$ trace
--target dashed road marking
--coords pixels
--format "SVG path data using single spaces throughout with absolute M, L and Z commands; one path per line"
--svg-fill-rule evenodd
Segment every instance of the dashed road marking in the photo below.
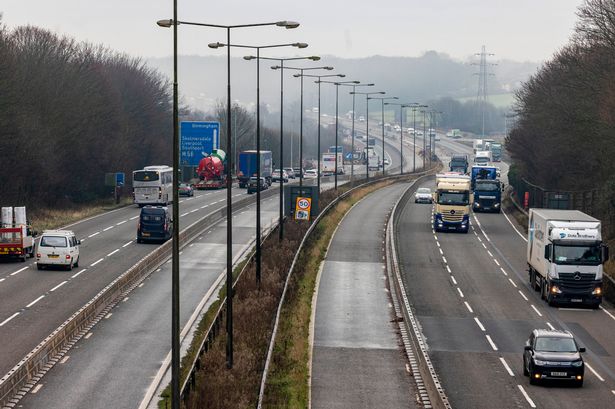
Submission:
M 494 261 L 496 265 L 500 266 L 500 264 L 497 259 L 494 258 L 493 261 Z
M 93 266 L 94 266 L 98 264 L 104 260 L 104 258 L 101 258 L 95 262 L 90 265 Z
M 453 273 L 452 272 L 449 266 L 447 265 L 446 264 L 446 268 L 449 273 Z
M 510 279 L 508 279 L 511 284 L 516 288 L 518 288 L 517 286 L 512 279 L 508 278 Z
M 450 275 L 452 276 L 450 276 L 452 281 L 454 285 L 457 285 L 458 284 L 454 276 Z
M 498 351 L 498 349 L 496 345 L 493 341 L 489 335 L 485 335 L 490 345 L 494 351 Z
M 10 274 L 10 276 L 13 276 L 29 268 L 29 266 L 25 267 L 24 267 Z
M 507 272 L 502 268 L 500 267 L 501 272 L 506 276 L 508 276 Z
M 51 289 L 50 292 L 53 292 L 61 287 L 68 282 L 66 281 L 64 281 L 62 282 Z
M 525 301 L 529 301 L 527 297 L 525 296 L 521 290 L 518 290 L 519 294 L 523 297 Z
M 481 330 L 481 331 L 485 332 L 486 330 L 485 328 L 478 318 L 479 317 L 474 317 L 474 319 L 476 323 L 479 327 Z
M 8 318 L 4 320 L 4 321 L 0 323 L 0 327 L 2 327 L 3 326 L 16 317 L 21 313 L 17 312 L 16 312 Z
M 101 231 L 105 232 L 109 230 L 114 228 L 116 226 L 110 226 L 105 228 Z
M 548 327 L 552 330 L 555 330 L 555 327 L 549 322 L 546 323 Z
M 510 367 L 504 359 L 504 358 L 501 357 L 499 358 L 502 364 L 505 368 L 511 377 L 514 377 L 514 374 Z
M 117 225 L 115 226 L 119 226 L 127 222 L 129 220 L 124 220 L 115 224 Z
M 542 317 L 542 313 L 540 313 L 540 311 L 532 304 L 531 303 L 531 308 L 541 317 Z
M 126 247 L 131 244 L 132 244 L 132 241 L 130 241 L 126 243 L 122 246 L 122 248 Z
M 138 214 L 137 216 L 132 217 L 128 220 L 133 220 L 139 217 Z
M 462 291 L 458 286 L 457 289 L 457 290 L 461 298 L 464 298 L 464 295 Z
M 467 301 L 464 302 L 464 303 L 466 307 L 470 313 L 473 313 L 473 310 Z
M 36 303 L 45 297 L 45 295 L 41 295 L 41 296 L 37 298 L 33 301 L 27 305 L 26 304 L 26 308 L 29 308 L 36 304 Z
M 71 278 L 75 278 L 79 276 L 81 274 L 87 270 L 85 269 L 80 270 L 78 273 L 77 273 L 71 276 Z
M 109 257 L 120 251 L 120 249 L 115 249 L 115 250 L 108 254 L 107 253 L 107 257 Z
M 89 235 L 88 238 L 91 238 L 101 233 L 100 232 L 99 230 L 98 232 L 96 232 L 92 234 Z
M 536 408 L 536 406 L 532 399 L 529 396 L 525 390 L 522 386 L 523 385 L 517 385 L 517 386 L 523 395 L 526 400 L 529 404 L 531 408 Z

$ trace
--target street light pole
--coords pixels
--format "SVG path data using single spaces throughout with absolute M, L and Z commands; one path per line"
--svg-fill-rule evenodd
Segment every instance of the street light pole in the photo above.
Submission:
M 426 169 L 426 154 L 427 156 L 426 147 L 426 111 L 424 110 L 422 111 L 423 115 L 423 171 L 427 170 Z M 427 107 L 427 105 L 424 106 Z
M 398 99 L 398 97 L 368 97 L 368 103 L 370 99 L 377 99 L 381 100 L 382 110 L 381 112 L 382 114 L 381 120 L 382 124 L 382 150 L 383 150 L 382 154 L 383 176 L 385 175 L 385 166 L 384 162 L 385 156 L 385 139 L 384 118 L 384 102 L 385 100 L 394 99 Z
M 403 160 L 404 162 L 403 155 L 403 119 L 404 113 L 403 109 L 412 106 L 412 104 L 394 103 L 388 102 L 384 104 L 387 105 L 398 105 L 400 108 L 400 174 L 403 174 Z
M 376 92 L 357 92 L 353 90 L 351 93 L 353 95 L 366 95 L 366 146 L 365 151 L 366 155 L 365 159 L 366 163 L 366 180 L 369 181 L 369 103 L 370 95 L 375 95 L 377 94 L 382 95 L 386 93 L 382 91 Z M 373 86 L 375 84 L 366 84 L 369 86 Z
M 179 197 L 178 193 L 179 171 L 179 136 L 177 66 L 177 28 L 179 24 L 219 28 L 225 29 L 227 33 L 227 43 L 230 44 L 230 33 L 232 28 L 241 28 L 265 26 L 277 26 L 289 29 L 298 27 L 299 23 L 288 21 L 239 25 L 224 25 L 177 21 L 177 1 L 174 0 L 173 20 L 157 20 L 158 26 L 168 28 L 173 27 L 174 45 L 174 74 L 173 121 L 174 125 L 173 142 L 173 191 L 173 221 L 179 225 Z M 172 335 L 171 371 L 172 379 L 172 409 L 179 409 L 180 403 L 180 389 L 179 385 L 180 367 L 179 350 L 180 346 L 179 339 L 180 335 L 179 326 L 179 226 L 173 229 L 172 262 Z M 226 348 L 227 368 L 232 368 L 233 364 L 232 282 L 232 178 L 229 174 L 227 178 L 227 259 L 226 267 L 227 303 L 226 307 L 227 321 L 227 343 Z M 230 47 L 227 56 L 227 133 L 228 169 L 232 169 L 232 159 L 231 100 L 230 67 Z

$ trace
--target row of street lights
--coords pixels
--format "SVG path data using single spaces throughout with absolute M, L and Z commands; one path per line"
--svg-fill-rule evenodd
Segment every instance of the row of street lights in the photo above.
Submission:
M 257 46 L 231 43 L 231 33 L 233 29 L 269 26 L 274 26 L 292 29 L 299 27 L 298 22 L 289 21 L 236 25 L 225 25 L 178 21 L 177 16 L 177 0 L 173 0 L 173 19 L 157 21 L 158 26 L 173 29 L 173 203 L 173 220 L 179 220 L 179 198 L 178 194 L 180 145 L 179 134 L 177 49 L 177 26 L 183 25 L 226 29 L 226 43 L 218 42 L 207 45 L 213 49 L 227 47 L 227 106 L 226 127 L 227 151 L 232 153 L 232 118 L 230 69 L 231 61 L 231 48 L 244 48 L 256 50 L 256 55 L 245 56 L 244 60 L 256 60 L 256 146 L 257 156 L 256 175 L 257 179 L 256 200 L 256 280 L 260 285 L 262 256 L 261 249 L 261 177 L 262 173 L 260 155 L 261 149 L 260 92 L 260 60 L 271 60 L 279 63 L 271 69 L 280 70 L 280 155 L 279 240 L 283 240 L 283 151 L 284 131 L 283 114 L 284 96 L 283 91 L 284 69 L 299 71 L 294 77 L 301 78 L 300 163 L 300 173 L 299 184 L 303 187 L 303 81 L 305 77 L 315 78 L 318 85 L 318 149 L 317 188 L 320 193 L 321 128 L 320 119 L 321 83 L 328 83 L 336 86 L 335 167 L 335 187 L 337 191 L 338 155 L 339 86 L 351 86 L 353 99 L 352 122 L 352 142 L 351 181 L 354 177 L 355 118 L 355 95 L 366 95 L 367 108 L 366 121 L 366 146 L 369 147 L 369 101 L 375 99 L 382 100 L 382 125 L 383 175 L 385 171 L 384 160 L 385 147 L 384 110 L 385 100 L 396 99 L 398 97 L 370 97 L 386 92 L 356 92 L 357 87 L 372 87 L 373 83 L 362 84 L 358 81 L 328 81 L 322 79 L 334 77 L 345 78 L 345 74 L 306 74 L 305 71 L 319 70 L 332 71 L 333 67 L 328 66 L 310 67 L 287 67 L 283 64 L 288 61 L 302 60 L 319 61 L 321 57 L 315 56 L 284 58 L 261 57 L 260 53 L 261 49 L 288 47 L 295 47 L 301 49 L 308 47 L 307 43 L 291 43 Z M 179 227 L 173 230 L 172 251 L 172 346 L 171 363 L 172 409 L 179 409 L 180 386 L 179 299 Z M 226 286 L 227 290 L 226 305 L 226 325 L 227 335 L 226 350 L 227 368 L 233 367 L 233 303 L 232 284 L 233 280 L 232 249 L 232 183 L 233 155 L 227 155 L 228 176 L 226 181 L 227 193 L 226 219 L 227 228 Z M 402 108 L 411 106 L 417 108 L 427 106 L 415 104 L 399 104 Z M 366 178 L 369 178 L 369 161 L 366 161 Z M 403 143 L 400 160 L 403 174 Z

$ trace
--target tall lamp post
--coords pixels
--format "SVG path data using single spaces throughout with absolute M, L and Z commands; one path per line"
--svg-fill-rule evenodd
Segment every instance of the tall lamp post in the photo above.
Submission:
M 336 87 L 336 114 L 335 137 L 335 146 L 336 148 L 334 182 L 334 188 L 337 192 L 338 182 L 338 132 L 339 110 L 339 85 L 359 84 L 361 81 L 345 81 L 341 82 L 325 81 L 316 81 L 320 83 L 325 83 L 334 84 Z
M 361 92 L 351 91 L 350 94 L 355 95 L 366 95 L 366 158 L 365 156 L 366 164 L 366 180 L 369 180 L 369 101 L 370 95 L 383 95 L 387 93 L 383 91 L 373 92 Z
M 351 165 L 351 174 L 350 176 L 351 184 L 353 183 L 354 173 L 354 158 L 355 136 L 355 95 L 356 87 L 367 86 L 372 86 L 376 85 L 372 83 L 366 84 L 348 84 L 340 83 L 340 85 L 351 86 L 353 87 L 353 91 L 351 92 L 352 96 L 352 118 L 351 141 L 351 150 L 352 154 Z
M 384 101 L 393 99 L 396 100 L 399 98 L 395 96 L 391 97 L 368 97 L 368 103 L 370 101 L 369 100 L 376 99 L 381 101 L 381 111 L 382 115 L 381 119 L 382 125 L 382 147 L 383 153 L 382 151 L 383 156 L 382 160 L 383 174 L 384 177 L 385 173 L 385 166 L 384 162 L 385 158 L 385 141 L 384 110 Z
M 227 33 L 227 43 L 231 44 L 230 35 L 232 29 L 265 26 L 277 26 L 289 29 L 298 27 L 299 23 L 287 21 L 238 25 L 224 25 L 200 23 L 181 21 L 177 20 L 177 0 L 173 1 L 173 19 L 157 21 L 158 26 L 168 28 L 173 27 L 173 133 L 173 219 L 177 224 L 179 220 L 179 197 L 178 193 L 179 171 L 179 157 L 180 153 L 179 142 L 178 86 L 177 73 L 177 26 L 181 24 L 207 27 L 224 28 Z M 173 230 L 172 255 L 172 352 L 171 357 L 172 375 L 172 409 L 179 409 L 180 403 L 180 356 L 179 303 L 179 227 Z M 227 301 L 227 334 L 226 363 L 228 368 L 232 368 L 233 363 L 232 286 L 232 178 L 228 177 L 227 182 Z M 231 121 L 230 49 L 230 47 L 227 58 L 227 151 L 232 152 Z M 230 158 L 228 167 L 232 169 L 232 158 Z
M 230 44 L 231 47 L 255 49 L 257 54 L 255 59 L 257 60 L 256 69 L 256 96 L 257 100 L 256 105 L 256 123 L 257 121 L 256 138 L 257 161 L 256 168 L 257 183 L 256 200 L 256 241 L 255 245 L 256 275 L 256 282 L 260 287 L 262 259 L 261 246 L 261 161 L 260 130 L 261 126 L 260 117 L 260 50 L 264 49 L 284 47 L 288 47 L 307 48 L 308 44 L 304 43 L 289 43 L 287 44 L 280 44 L 261 46 L 254 46 L 234 44 Z M 209 47 L 215 49 L 230 45 L 218 42 L 216 43 L 209 43 Z M 252 56 L 248 56 L 243 58 L 250 61 Z
M 330 66 L 312 67 L 301 68 L 293 67 L 289 67 L 285 66 L 284 69 L 296 70 L 300 71 L 300 75 L 301 79 L 300 84 L 301 84 L 300 89 L 300 137 L 299 160 L 299 165 L 300 169 L 299 178 L 299 186 L 302 187 L 303 185 L 303 110 L 303 85 L 304 87 L 303 75 L 304 71 L 311 70 L 315 70 L 322 69 L 332 71 L 334 68 Z
M 284 169 L 283 164 L 283 143 L 284 139 L 283 116 L 283 104 L 284 96 L 283 92 L 284 66 L 284 61 L 305 60 L 319 61 L 320 57 L 316 56 L 308 56 L 306 57 L 278 58 L 266 57 L 259 57 L 260 59 L 276 61 L 281 65 L 272 67 L 272 69 L 280 69 L 280 162 L 279 166 L 280 172 L 279 209 L 279 223 L 278 227 L 279 235 L 279 241 L 282 241 L 284 233 L 283 214 L 284 181 L 283 176 Z
M 400 107 L 400 174 L 403 174 L 403 113 L 404 115 L 403 109 L 406 108 L 411 107 L 413 106 L 412 102 L 411 104 L 396 103 L 389 102 L 385 102 L 384 105 L 396 105 Z
M 416 172 L 416 132 L 417 134 L 416 125 L 416 113 L 417 109 L 425 107 L 427 107 L 427 105 L 422 105 L 418 103 L 412 103 L 411 106 L 413 114 L 413 173 Z
M 426 154 L 427 156 L 426 147 L 426 115 L 427 111 L 422 109 L 421 113 L 423 113 L 423 171 L 425 171 L 426 167 Z M 427 105 L 424 106 L 427 107 Z
M 435 147 L 437 132 L 437 115 L 443 113 L 442 111 L 432 110 L 430 112 L 430 130 L 433 126 L 434 132 L 434 137 L 432 142 L 431 136 L 431 132 L 430 135 L 430 168 L 432 165 L 432 158 L 435 153 L 435 151 L 436 147 Z
M 306 77 L 317 78 L 318 90 L 318 107 L 317 142 L 317 181 L 317 185 L 318 195 L 320 193 L 321 180 L 320 182 L 321 174 L 320 170 L 321 164 L 321 126 L 320 122 L 321 116 L 321 79 L 327 77 L 346 77 L 342 74 L 312 75 L 303 73 L 299 74 L 294 74 L 294 77 Z

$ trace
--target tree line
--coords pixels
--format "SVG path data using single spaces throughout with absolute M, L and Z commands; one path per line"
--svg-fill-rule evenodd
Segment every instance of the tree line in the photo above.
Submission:
M 507 139 L 506 146 L 513 160 L 514 172 L 528 181 L 549 190 L 573 191 L 600 190 L 602 198 L 606 205 L 600 207 L 610 213 L 615 206 L 615 107 L 615 14 L 615 3 L 611 0 L 586 0 L 577 11 L 578 19 L 571 40 L 562 49 L 522 86 L 516 96 L 517 100 L 515 108 L 516 124 Z M 609 215 L 595 214 L 599 217 Z

